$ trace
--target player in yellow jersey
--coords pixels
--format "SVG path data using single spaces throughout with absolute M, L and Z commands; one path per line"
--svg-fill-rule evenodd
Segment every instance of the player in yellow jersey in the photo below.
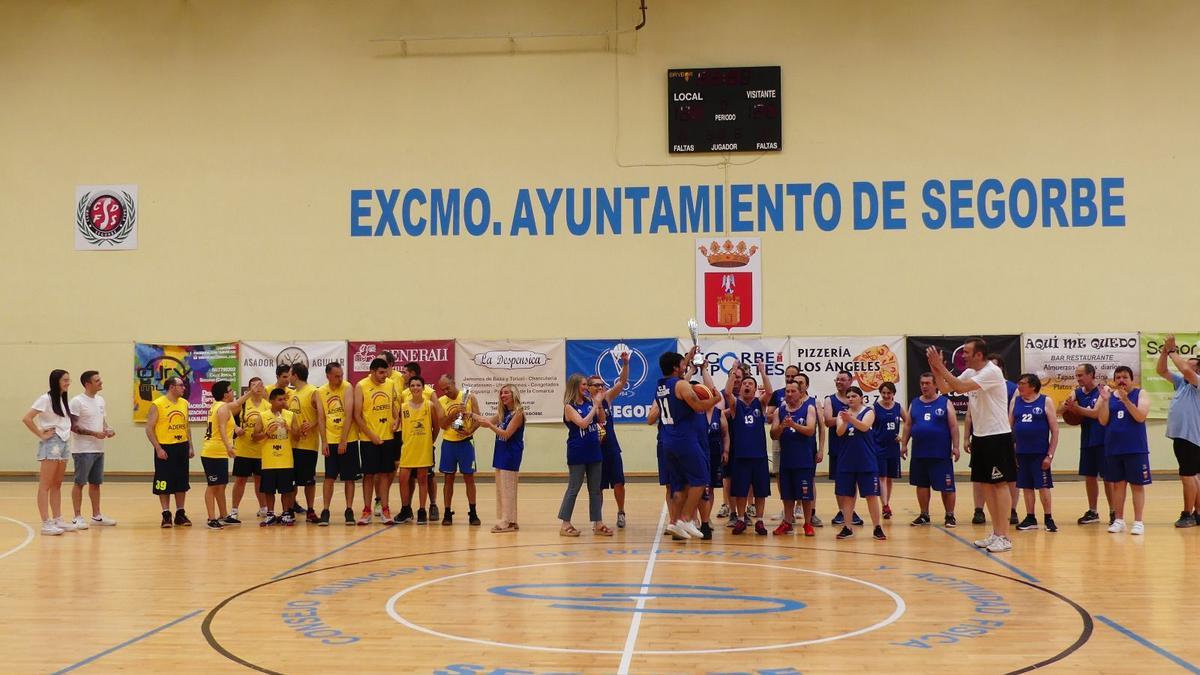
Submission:
M 323 442 L 322 454 L 325 458 L 325 476 L 323 486 L 323 509 L 319 518 L 318 526 L 328 526 L 330 517 L 330 506 L 336 480 L 343 481 L 346 506 L 344 514 L 346 525 L 355 526 L 353 506 L 355 484 L 362 476 L 360 465 L 359 437 L 355 421 L 353 388 L 344 378 L 344 370 L 339 362 L 331 362 L 325 366 L 327 383 L 318 388 L 317 396 L 319 435 Z
M 146 422 L 146 433 L 154 449 L 154 468 L 153 493 L 158 495 L 162 511 L 162 528 L 171 528 L 170 496 L 174 494 L 176 507 L 174 525 L 191 526 L 191 521 L 187 518 L 184 505 L 186 494 L 189 489 L 189 460 L 194 456 L 188 423 L 188 401 L 183 397 L 185 385 L 181 377 L 171 377 L 166 382 L 166 393 L 154 400 L 149 410 Z
M 262 444 L 247 433 L 235 443 L 235 456 L 232 468 L 234 483 L 230 514 L 235 520 L 239 518 L 239 509 L 246 487 L 247 478 L 253 477 L 254 494 L 259 505 L 258 518 L 266 516 L 266 500 L 261 491 L 261 472 Z M 247 394 L 242 397 L 240 425 L 243 430 L 252 430 L 261 419 L 261 415 L 270 408 L 262 378 L 254 377 L 249 380 Z
M 234 418 L 243 400 L 234 400 L 232 385 L 229 381 L 222 380 L 215 383 L 212 388 L 213 402 L 210 409 L 201 455 L 201 460 L 207 484 L 204 497 L 208 518 L 207 528 L 212 529 L 222 529 L 227 525 L 237 525 L 241 522 L 233 517 L 226 509 L 225 489 L 229 479 L 229 458 L 235 457 L 234 440 L 243 431 L 236 424 Z
M 436 447 L 434 457 L 430 462 L 427 480 L 429 499 L 429 518 L 436 522 L 439 518 L 439 510 L 436 502 L 437 492 L 436 473 L 434 469 L 436 458 Z M 415 376 L 423 377 L 420 364 L 416 362 L 406 362 L 401 369 L 404 384 L 401 393 L 401 405 L 408 403 L 412 398 L 412 393 L 409 389 L 408 384 L 410 379 Z M 424 398 L 430 400 L 436 398 L 434 388 L 426 384 L 422 390 Z M 410 480 L 414 483 L 410 486 L 409 496 L 411 500 L 411 495 L 417 492 L 415 488 L 416 472 L 412 472 Z M 411 507 L 411 501 L 406 500 L 404 505 Z
M 477 425 L 472 415 L 481 411 L 474 394 L 459 390 L 453 377 L 447 374 L 439 377 L 438 386 L 445 394 L 438 399 L 445 412 L 440 422 L 443 433 L 442 451 L 439 467 L 444 479 L 444 504 L 445 508 L 442 525 L 447 526 L 452 525 L 452 503 L 456 473 L 462 473 L 466 489 L 469 508 L 468 518 L 471 526 L 481 525 L 476 508 L 476 486 L 475 482 L 476 456 L 473 440 L 473 433 Z
M 293 445 L 300 437 L 300 418 L 287 408 L 287 391 L 277 387 L 270 392 L 270 409 L 262 414 L 254 427 L 253 438 L 262 443 L 262 473 L 261 488 L 267 502 L 267 514 L 260 526 L 280 525 L 289 526 L 294 525 L 295 483 Z M 281 494 L 281 517 L 274 515 L 275 494 Z
M 307 382 L 308 374 L 308 366 L 302 363 L 294 363 L 290 370 L 290 379 L 293 389 L 288 398 L 288 408 L 299 417 L 300 436 L 293 449 L 296 480 L 296 487 L 304 489 L 306 508 L 304 512 L 308 523 L 316 524 L 320 521 L 314 508 L 316 491 L 316 466 L 322 443 L 319 434 L 319 416 L 317 388 Z M 296 513 L 302 513 L 297 506 Z
M 401 406 L 400 417 L 400 428 L 404 439 L 403 452 L 400 463 L 400 482 L 403 500 L 411 502 L 412 483 L 408 480 L 412 474 L 416 474 L 415 483 L 420 494 L 416 521 L 418 525 L 426 525 L 428 520 L 425 502 L 428 494 L 426 476 L 433 461 L 433 445 L 439 431 L 445 413 L 437 399 L 426 399 L 421 393 L 425 383 L 420 376 L 409 378 L 410 401 Z M 406 505 L 402 508 L 395 521 L 399 523 L 411 522 L 412 516 L 411 507 Z
M 371 361 L 369 375 L 357 383 L 354 398 L 354 418 L 361 437 L 360 447 L 363 475 L 364 509 L 358 525 L 370 524 L 372 514 L 370 506 L 373 491 L 382 490 L 386 473 L 392 471 L 391 449 L 390 442 L 393 438 L 398 405 L 394 387 L 387 377 L 387 362 L 382 358 L 376 358 Z M 388 512 L 388 494 L 380 494 L 384 514 Z
M 279 364 L 275 368 L 277 381 L 275 383 L 265 387 L 266 392 L 272 391 L 276 388 L 283 389 L 289 402 L 292 394 L 290 374 L 291 369 L 291 365 Z
M 379 517 L 385 522 L 391 522 L 391 514 L 388 505 L 390 489 L 395 479 L 401 452 L 402 440 L 398 425 L 391 441 L 385 443 L 386 450 L 385 455 L 392 462 L 390 471 L 382 475 L 383 486 L 376 490 L 374 514 Z M 403 374 L 395 369 L 395 354 L 389 350 L 384 350 L 381 355 L 387 364 L 387 379 L 393 387 L 397 407 L 399 406 L 405 385 L 406 379 Z

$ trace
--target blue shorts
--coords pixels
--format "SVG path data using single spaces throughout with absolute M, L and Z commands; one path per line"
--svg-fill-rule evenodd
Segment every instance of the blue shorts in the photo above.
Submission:
M 876 473 L 868 472 L 844 472 L 836 476 L 835 487 L 835 496 L 855 497 L 857 487 L 859 497 L 880 496 L 880 488 L 879 477 Z
M 623 461 L 621 452 L 617 451 L 616 452 L 604 453 L 602 457 L 601 484 L 601 489 L 611 489 L 617 485 L 623 485 L 626 481 L 623 469 Z
M 1019 489 L 1032 489 L 1053 488 L 1053 483 L 1050 471 L 1044 471 L 1041 466 L 1046 454 L 1017 454 L 1017 460 L 1018 471 L 1016 484 Z
M 709 487 L 715 488 L 719 488 L 723 487 L 723 481 L 725 474 L 723 470 L 726 466 L 722 461 L 722 449 L 713 450 L 710 446 L 709 459 L 709 476 L 710 478 Z
M 1094 477 L 1101 475 L 1105 464 L 1104 445 L 1096 445 L 1081 448 L 1078 475 Z
M 902 477 L 901 472 L 901 463 L 899 457 L 891 458 L 889 457 L 877 456 L 877 460 L 879 468 L 878 473 L 880 477 L 889 477 L 894 479 L 898 479 Z
M 747 497 L 752 486 L 755 500 L 770 497 L 770 471 L 767 457 L 760 458 L 733 458 L 730 461 L 731 481 L 730 496 L 740 498 Z
M 815 499 L 815 467 L 808 468 L 779 469 L 779 490 L 781 499 L 788 501 L 800 500 L 805 501 L 811 501 Z
M 675 440 L 664 446 L 663 455 L 666 462 L 672 491 L 680 491 L 688 487 L 706 487 L 709 481 L 707 462 L 707 454 L 702 450 L 694 437 L 684 437 Z
M 826 480 L 835 481 L 837 476 L 837 456 L 831 450 L 828 455 L 829 463 L 829 472 Z
M 656 449 L 659 483 L 660 486 L 667 486 L 671 484 L 671 476 L 670 469 L 665 457 L 661 439 L 657 441 L 657 451 Z
M 929 488 L 936 491 L 956 493 L 953 462 L 951 458 L 921 458 L 913 457 L 910 463 L 910 469 L 909 484 L 921 488 Z
M 1148 454 L 1124 454 L 1107 456 L 1103 475 L 1105 482 L 1127 482 L 1134 485 L 1147 485 L 1151 483 Z
M 443 440 L 441 447 L 442 451 L 439 467 L 440 473 L 461 473 L 465 475 L 475 474 L 476 470 L 476 462 L 475 449 L 472 440 L 468 438 L 460 441 Z

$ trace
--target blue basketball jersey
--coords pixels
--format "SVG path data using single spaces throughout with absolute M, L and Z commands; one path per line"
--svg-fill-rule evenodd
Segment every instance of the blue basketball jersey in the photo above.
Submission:
M 831 395 L 826 397 L 831 403 L 832 414 L 835 419 L 835 424 L 829 426 L 828 431 L 828 451 L 831 456 L 840 456 L 840 450 L 845 444 L 845 439 L 836 435 L 836 419 L 840 412 L 848 407 L 848 404 L 843 402 L 835 395 Z
M 602 461 L 602 456 L 599 437 L 600 425 L 594 420 L 585 428 L 581 428 L 564 417 L 564 423 L 568 430 L 567 447 L 567 464 L 584 464 Z M 578 404 L 570 404 L 580 416 L 586 418 L 593 408 L 593 401 L 585 398 L 583 402 Z
M 1080 449 L 1104 445 L 1105 437 L 1105 428 L 1095 419 L 1084 417 L 1081 424 L 1080 443 Z M 1086 408 L 1093 408 L 1099 399 L 1100 393 L 1100 387 L 1095 385 L 1090 393 L 1078 387 L 1074 391 L 1075 399 L 1079 406 Z
M 1045 407 L 1046 403 L 1046 395 L 1039 395 L 1033 402 L 1026 402 L 1020 395 L 1013 401 L 1013 431 L 1016 453 L 1030 455 L 1041 455 L 1048 454 L 1050 429 Z
M 709 413 L 707 420 L 707 446 L 711 452 L 723 452 L 723 438 L 721 430 L 721 417 L 724 413 L 724 411 L 714 407 Z
M 607 400 L 603 400 L 603 407 L 606 417 L 604 426 L 605 434 L 601 444 L 601 449 L 605 455 L 620 454 L 621 448 L 615 432 L 614 424 L 613 407 Z
M 810 436 L 785 427 L 779 439 L 780 447 L 780 469 L 801 469 L 816 468 L 815 460 L 817 448 L 817 438 L 815 434 Z M 808 411 L 816 407 L 816 401 L 810 396 L 800 406 L 797 411 L 787 411 L 786 403 L 778 408 L 777 412 L 781 420 L 786 416 L 792 418 L 797 424 L 804 425 L 807 419 Z
M 873 434 L 872 430 L 860 431 L 848 423 L 846 433 L 842 438 L 845 442 L 838 456 L 838 473 L 878 473 L 878 463 Z M 861 421 L 871 411 L 870 407 L 864 406 L 855 417 Z
M 681 378 L 673 377 L 665 377 L 659 379 L 655 396 L 660 408 L 660 424 L 666 437 L 681 437 L 694 433 L 694 418 L 697 414 L 685 401 L 678 398 L 675 393 L 675 387 Z
M 1145 422 L 1136 422 L 1123 403 L 1114 396 L 1109 399 L 1109 420 L 1105 428 L 1105 456 L 1131 454 L 1149 454 L 1149 449 Z M 1129 391 L 1128 398 L 1136 405 L 1140 399 L 1141 390 L 1136 388 Z
M 913 459 L 937 459 L 950 458 L 952 454 L 952 441 L 947 410 L 949 399 L 942 394 L 929 403 L 918 397 L 911 401 L 909 411 L 912 427 L 911 431 L 912 455 Z
M 735 401 L 734 414 L 729 422 L 733 457 L 746 459 L 767 457 L 767 449 L 765 431 L 765 418 L 760 400 L 756 398 L 748 405 L 739 399 Z
M 899 403 L 894 403 L 890 409 L 884 407 L 877 401 L 873 406 L 875 414 L 875 421 L 873 429 L 878 456 L 891 459 L 899 459 L 900 455 L 899 437 L 903 421 L 902 408 Z

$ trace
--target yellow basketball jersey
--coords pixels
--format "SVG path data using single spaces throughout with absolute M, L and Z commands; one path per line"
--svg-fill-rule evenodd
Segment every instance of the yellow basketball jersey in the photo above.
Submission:
M 244 411 L 242 420 L 242 426 L 245 432 L 235 445 L 235 456 L 258 459 L 262 457 L 262 443 L 253 440 L 252 435 L 257 424 L 261 422 L 265 425 L 264 413 L 270 413 L 270 402 L 264 397 L 258 404 L 254 404 L 252 399 L 247 399 L 244 405 Z
M 444 395 L 438 398 L 443 409 L 451 420 L 451 425 L 453 424 L 453 420 L 457 417 L 457 413 L 450 413 L 451 406 L 461 404 L 464 417 L 464 422 L 468 425 L 467 429 L 472 428 L 473 423 L 470 419 L 470 413 L 474 411 L 464 391 L 460 389 L 456 397 L 452 399 Z M 471 435 L 456 430 L 451 426 L 443 430 L 443 436 L 444 440 L 453 441 L 459 441 L 471 438 Z
M 228 456 L 225 446 L 221 438 L 221 434 L 218 428 L 218 414 L 221 407 L 225 403 L 218 401 L 214 401 L 210 409 L 201 456 L 211 458 L 227 458 Z M 225 436 L 233 445 L 234 439 L 233 434 L 235 425 L 231 414 L 225 425 Z
M 432 404 L 427 401 L 422 401 L 421 406 L 415 410 L 411 404 L 405 404 L 402 408 L 401 414 L 402 450 L 403 455 L 418 457 L 427 455 L 432 457 L 433 435 Z
M 375 433 L 382 440 L 389 440 L 393 438 L 393 431 L 394 419 L 393 415 L 394 385 L 389 379 L 380 384 L 376 384 L 369 376 L 358 383 L 362 391 L 363 405 L 362 415 L 368 429 Z
M 353 394 L 352 386 L 344 379 L 339 389 L 333 390 L 328 383 L 317 389 L 322 401 L 325 418 L 326 443 L 337 444 L 342 441 L 342 433 L 347 421 L 345 413 L 345 400 Z M 353 442 L 359 439 L 358 430 L 354 429 L 346 442 Z
M 164 394 L 153 401 L 153 405 L 158 408 L 158 418 L 154 429 L 156 438 L 161 445 L 181 443 L 188 441 L 188 401 L 181 397 L 172 403 Z
M 317 393 L 317 388 L 310 384 L 306 384 L 300 388 L 293 390 L 288 400 L 288 408 L 297 415 L 300 424 L 307 422 L 311 428 L 306 434 L 302 434 L 296 444 L 298 448 L 310 450 L 318 450 L 319 442 L 317 423 L 317 414 L 314 397 Z
M 292 411 L 285 409 L 280 411 L 277 415 L 269 410 L 263 413 L 264 427 L 267 437 L 263 442 L 262 449 L 262 469 L 285 469 L 294 467 L 290 431 L 295 415 Z

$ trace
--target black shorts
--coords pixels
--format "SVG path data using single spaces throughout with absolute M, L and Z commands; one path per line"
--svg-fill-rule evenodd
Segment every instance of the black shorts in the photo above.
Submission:
M 390 469 L 394 472 L 400 460 L 402 449 L 402 439 L 399 437 L 392 437 L 394 438 L 384 443 L 384 445 L 388 450 L 387 458 L 392 462 Z
M 387 473 L 393 469 L 394 464 L 391 459 L 389 441 L 385 441 L 379 445 L 374 445 L 370 440 L 364 440 L 359 443 L 362 473 L 368 475 Z
M 1184 439 L 1176 438 L 1173 441 L 1174 452 L 1179 464 L 1179 476 L 1194 476 L 1200 473 L 1200 447 Z
M 262 471 L 261 466 L 262 462 L 261 458 L 254 458 L 238 456 L 234 458 L 232 470 L 233 477 L 240 477 L 245 478 L 254 475 L 261 475 Z
M 277 469 L 262 469 L 261 492 L 264 494 L 287 494 L 295 491 L 295 474 L 293 468 L 281 468 Z
M 1006 433 L 981 437 L 971 435 L 971 482 L 993 484 L 1016 482 L 1017 474 L 1013 438 L 1011 433 Z
M 328 444 L 328 453 L 325 457 L 325 480 L 357 481 L 363 476 L 360 465 L 360 441 L 346 442 L 346 451 L 344 455 L 338 455 L 338 444 Z
M 186 492 L 190 490 L 189 477 L 189 442 L 166 444 L 161 446 L 167 455 L 167 459 L 161 459 L 154 452 L 154 474 L 152 486 L 153 494 L 160 495 Z
M 229 466 L 227 458 L 220 458 L 200 457 L 208 486 L 213 486 L 226 485 L 229 481 Z
M 314 486 L 316 483 L 315 477 L 316 473 L 317 459 L 319 454 L 317 450 L 312 450 L 300 448 L 293 448 L 293 458 L 295 481 L 296 486 L 303 487 Z

